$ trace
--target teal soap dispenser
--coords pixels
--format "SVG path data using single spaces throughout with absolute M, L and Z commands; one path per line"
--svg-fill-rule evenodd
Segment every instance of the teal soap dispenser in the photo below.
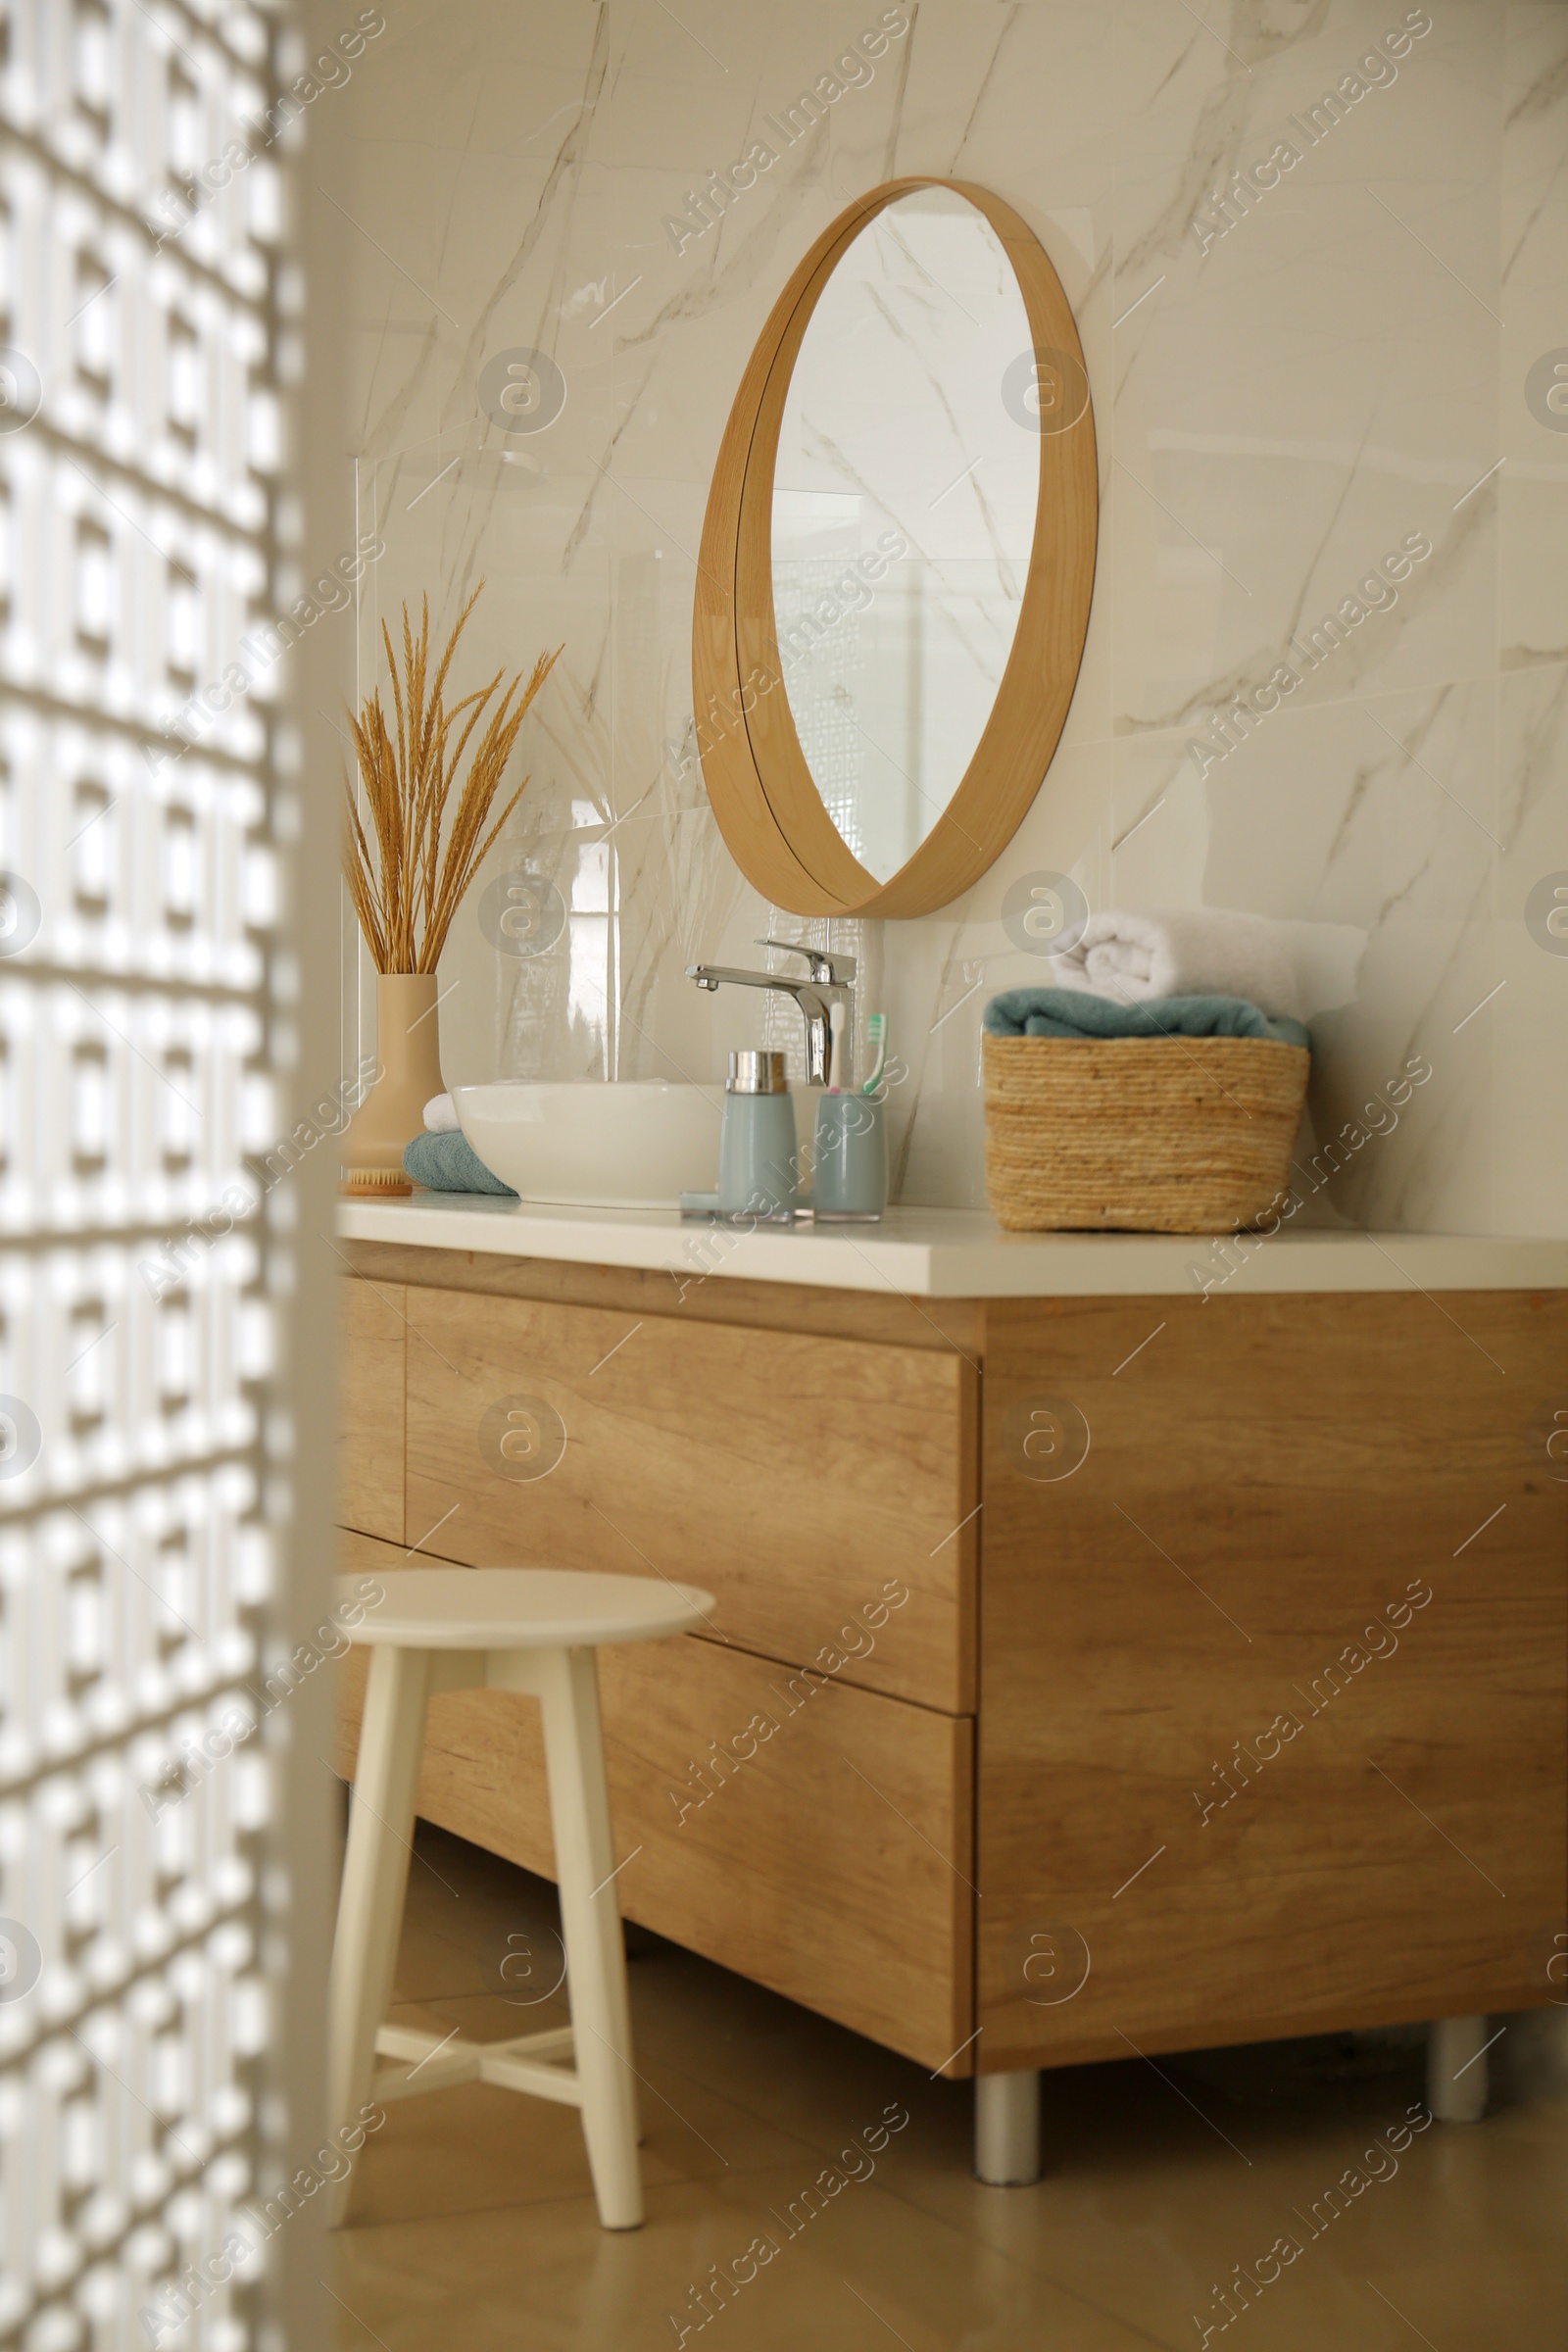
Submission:
M 730 1217 L 748 1216 L 773 1222 L 790 1223 L 795 1212 L 799 1166 L 794 1109 L 785 1079 L 784 1054 L 777 1051 L 744 1050 L 729 1054 L 719 1143 L 718 1213 Z

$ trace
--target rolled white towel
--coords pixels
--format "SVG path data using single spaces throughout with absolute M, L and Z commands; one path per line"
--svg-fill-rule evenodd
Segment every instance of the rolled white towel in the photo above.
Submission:
M 422 1110 L 425 1132 L 440 1133 L 460 1132 L 460 1123 L 450 1093 L 443 1093 L 427 1102 Z
M 1247 1000 L 1271 1016 L 1300 1017 L 1299 994 L 1293 965 L 1272 923 L 1255 915 L 1216 909 L 1141 912 L 1114 910 L 1092 914 L 1076 947 L 1050 959 L 1054 984 L 1132 1004 L 1168 996 L 1220 995 Z

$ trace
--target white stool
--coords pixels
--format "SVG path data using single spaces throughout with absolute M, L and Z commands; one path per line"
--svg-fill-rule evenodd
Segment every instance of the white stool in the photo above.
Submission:
M 579 2107 L 602 2226 L 634 2229 L 643 2221 L 629 2010 L 598 1697 L 596 1645 L 663 1638 L 686 1630 L 712 1611 L 712 1596 L 692 1588 L 619 1575 L 548 1570 L 452 1569 L 402 1570 L 386 1580 L 386 1598 L 351 1629 L 351 1639 L 371 1648 L 331 1971 L 329 2005 L 329 2119 L 332 2129 L 352 2129 L 366 2105 L 475 2079 Z M 387 2024 L 410 1859 L 427 1699 L 440 1692 L 482 1687 L 529 1693 L 540 1700 L 572 2026 L 498 2043 L 478 2044 Z M 342 2223 L 352 2180 L 349 2171 L 329 2190 L 328 2224 Z M 341 1578 L 338 1599 L 360 1602 L 359 1586 Z M 376 2054 L 401 2062 L 376 2073 Z

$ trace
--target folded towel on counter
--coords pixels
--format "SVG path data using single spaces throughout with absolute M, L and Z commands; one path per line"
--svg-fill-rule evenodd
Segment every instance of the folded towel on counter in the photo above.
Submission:
M 424 1105 L 423 1114 L 425 1131 L 438 1134 L 455 1133 L 460 1132 L 460 1122 L 450 1093 L 443 1093 L 432 1099 Z
M 481 1161 L 461 1132 L 425 1132 L 410 1141 L 403 1154 L 403 1169 L 419 1187 L 446 1192 L 474 1193 L 519 1198 L 514 1189 L 497 1179 Z
M 1091 915 L 1079 942 L 1070 950 L 1050 958 L 1054 984 L 1130 1003 L 1212 995 L 1252 1004 L 1269 1016 L 1298 1019 L 1302 1010 L 1295 972 L 1274 926 L 1262 917 L 1225 910 L 1198 909 L 1157 912 L 1106 911 Z
M 1172 1037 L 1222 1037 L 1258 1038 L 1310 1049 L 1310 1034 L 1300 1021 L 1287 1016 L 1271 1017 L 1255 1004 L 1234 997 L 1215 995 L 1170 996 L 1131 1005 L 1085 992 L 1082 988 L 1023 987 L 998 994 L 984 1008 L 983 1029 L 992 1036 L 1102 1040 Z

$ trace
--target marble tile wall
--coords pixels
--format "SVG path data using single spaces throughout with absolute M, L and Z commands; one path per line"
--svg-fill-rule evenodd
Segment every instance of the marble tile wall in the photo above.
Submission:
M 524 736 L 531 782 L 485 877 L 526 867 L 570 909 L 544 954 L 498 955 L 472 896 L 443 962 L 442 1054 L 449 1081 L 527 1074 L 718 1077 L 728 1045 L 788 1038 L 793 1009 L 733 991 L 703 998 L 681 976 L 689 959 L 750 960 L 761 935 L 800 936 L 738 874 L 679 746 L 691 719 L 689 642 L 695 560 L 711 465 L 740 371 L 771 302 L 805 247 L 851 196 L 898 172 L 953 173 L 996 188 L 1032 222 L 1074 303 L 1091 373 L 1103 507 L 1094 619 L 1057 758 L 1009 851 L 965 899 L 922 921 L 837 927 L 892 1019 L 896 1162 L 906 1201 L 984 1200 L 977 1014 L 988 993 L 1042 974 L 1003 930 L 1001 898 L 1020 875 L 1069 873 L 1095 906 L 1237 906 L 1289 922 L 1312 991 L 1314 1136 L 1336 1132 L 1413 1055 L 1432 1069 L 1395 1126 L 1358 1148 L 1310 1213 L 1392 1229 L 1568 1232 L 1568 956 L 1546 927 L 1553 877 L 1568 870 L 1568 394 L 1552 397 L 1554 356 L 1568 338 L 1568 7 L 1476 0 L 1052 0 L 759 5 L 756 0 L 385 0 L 386 30 L 321 119 L 314 168 L 351 220 L 352 436 L 361 516 L 387 544 L 362 588 L 360 668 L 368 682 L 380 619 L 427 588 L 439 628 L 482 576 L 469 652 L 476 674 L 566 645 Z M 907 28 L 717 223 L 677 250 L 664 220 L 877 20 Z M 565 386 L 560 416 L 520 445 L 494 422 L 497 366 L 518 348 L 549 353 Z M 1301 660 L 1310 631 L 1400 545 L 1430 549 L 1323 661 Z M 1288 664 L 1297 681 L 1230 749 L 1214 715 Z M 1214 208 L 1238 167 L 1253 176 L 1250 203 Z M 1262 188 L 1281 141 L 1300 158 Z

